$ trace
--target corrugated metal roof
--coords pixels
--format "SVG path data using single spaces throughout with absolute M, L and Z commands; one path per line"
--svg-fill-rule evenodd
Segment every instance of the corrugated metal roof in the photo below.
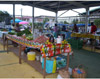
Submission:
M 18 1 L 0 1 L 0 4 L 19 4 L 33 6 L 34 4 L 35 7 L 47 10 L 55 12 L 57 11 L 66 10 L 72 9 L 83 8 L 91 7 L 95 6 L 99 6 L 100 5 L 100 1 L 22 1 L 16 0 Z
M 89 11 L 90 14 L 96 11 L 100 10 L 100 7 L 93 9 Z M 87 13 L 85 12 L 81 13 L 81 14 L 85 15 Z

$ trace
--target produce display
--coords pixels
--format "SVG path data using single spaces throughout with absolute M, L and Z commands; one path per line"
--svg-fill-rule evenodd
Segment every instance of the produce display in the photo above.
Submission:
M 17 36 L 22 36 L 23 34 L 22 30 L 21 32 L 17 32 Z
M 24 30 L 19 32 L 17 32 L 17 36 L 21 36 L 25 34 L 26 36 L 30 36 L 26 38 L 31 39 L 32 39 L 30 35 L 31 35 L 31 32 L 27 29 Z
M 40 49 L 40 48 L 43 43 L 39 44 L 41 43 L 35 42 L 33 42 L 35 41 L 30 39 L 33 39 L 29 37 L 29 41 L 28 39 L 25 39 L 28 37 L 26 36 L 26 38 L 20 37 L 19 36 L 7 34 L 6 37 L 13 41 L 18 43 L 24 46 L 27 46 L 32 48 L 36 48 Z M 29 35 L 29 36 L 33 36 L 31 35 L 33 34 Z
M 49 39 L 49 38 L 44 35 L 43 35 L 39 37 L 34 40 L 35 43 L 41 43 L 39 44 L 44 43 Z
M 9 31 L 6 29 L 1 29 L 1 31 Z
M 21 32 L 26 35 L 28 35 L 32 33 L 28 30 L 30 29 L 26 29 Z
M 95 39 L 95 36 L 91 34 L 84 34 L 76 33 L 72 33 L 71 36 L 74 37 L 79 37 L 86 38 L 90 38 Z
M 29 40 L 33 40 L 33 34 L 30 34 L 26 36 L 26 39 Z
M 8 32 L 8 34 L 13 35 L 15 35 L 15 32 Z
M 71 52 L 71 48 L 70 44 L 64 41 L 64 42 L 57 44 L 58 43 L 54 44 L 47 41 L 48 43 L 45 44 L 41 46 L 40 51 L 41 49 L 41 53 L 43 57 L 49 56 L 53 56 L 63 53 L 70 53 Z

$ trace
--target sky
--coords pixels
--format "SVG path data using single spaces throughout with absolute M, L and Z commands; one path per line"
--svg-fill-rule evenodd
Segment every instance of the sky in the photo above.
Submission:
M 22 15 L 25 16 L 32 16 L 32 7 L 30 6 L 25 6 L 18 4 L 16 4 L 15 7 L 15 15 L 21 15 L 21 8 L 22 10 Z M 34 15 L 37 16 L 43 15 L 50 16 L 55 16 L 55 13 L 50 11 L 37 8 L 35 8 L 35 12 Z M 0 4 L 0 10 L 2 11 L 6 11 L 10 14 L 13 15 L 13 5 L 11 4 Z M 70 10 L 63 15 L 60 17 L 64 17 L 67 16 L 65 17 L 70 16 L 75 16 L 79 14 L 75 12 L 74 12 Z M 79 8 L 81 9 L 75 9 L 73 10 L 77 11 L 81 13 L 87 11 L 83 8 Z M 59 11 L 58 14 L 58 16 L 64 12 L 65 11 Z M 90 10 L 93 9 L 97 8 L 99 6 L 95 7 L 91 7 Z

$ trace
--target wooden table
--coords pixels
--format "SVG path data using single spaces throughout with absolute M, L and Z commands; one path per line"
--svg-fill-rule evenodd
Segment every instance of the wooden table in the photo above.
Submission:
M 19 64 L 23 63 L 21 62 L 21 59 L 22 59 L 27 62 L 28 64 L 30 64 L 32 67 L 35 67 L 36 70 L 37 70 L 44 75 L 43 76 L 45 78 L 45 77 L 47 73 L 45 72 L 46 71 L 46 57 L 44 58 L 44 69 L 43 69 L 43 72 L 40 72 L 40 71 L 42 71 L 42 67 L 41 64 L 39 62 L 33 61 L 31 62 L 27 60 L 27 56 L 25 55 L 23 56 L 21 55 L 22 50 L 21 50 L 22 49 L 22 45 L 27 46 L 27 45 L 25 45 L 24 43 L 23 44 L 19 42 L 17 42 L 13 40 L 9 37 L 9 35 L 6 35 L 5 39 L 6 38 L 6 41 L 4 41 L 4 48 L 5 48 L 5 42 L 6 42 L 6 45 L 7 45 L 7 53 L 8 53 L 8 40 L 10 40 L 13 41 L 19 44 L 19 53 L 16 53 L 17 56 L 19 56 Z M 69 68 L 69 52 L 67 56 L 67 66 L 66 66 L 66 69 L 68 71 L 68 68 Z M 39 68 L 35 67 L 36 66 L 36 64 L 38 65 Z M 30 46 L 31 48 L 32 46 Z M 37 63 L 35 64 L 35 63 Z M 7 41 L 7 42 L 6 41 Z M 33 47 L 34 48 L 34 47 Z M 32 63 L 33 63 L 33 64 Z
M 78 33 L 72 33 L 71 36 L 72 37 L 85 38 L 94 39 L 94 42 L 92 43 L 91 52 L 92 50 L 95 51 L 95 46 L 96 40 L 97 38 L 100 42 L 100 35 L 95 35 L 97 34 L 93 35 L 95 34 L 90 34 L 82 33 L 84 34 Z

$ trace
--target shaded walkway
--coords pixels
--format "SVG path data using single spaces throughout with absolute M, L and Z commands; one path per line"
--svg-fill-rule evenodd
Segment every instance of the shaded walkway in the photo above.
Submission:
M 90 78 L 100 78 L 100 54 L 98 53 L 85 50 L 78 50 L 74 49 L 73 52 L 74 50 L 74 59 L 73 61 L 71 57 L 70 60 L 70 67 L 72 67 L 72 68 L 80 64 L 83 64 L 85 67 L 87 71 L 89 79 Z

